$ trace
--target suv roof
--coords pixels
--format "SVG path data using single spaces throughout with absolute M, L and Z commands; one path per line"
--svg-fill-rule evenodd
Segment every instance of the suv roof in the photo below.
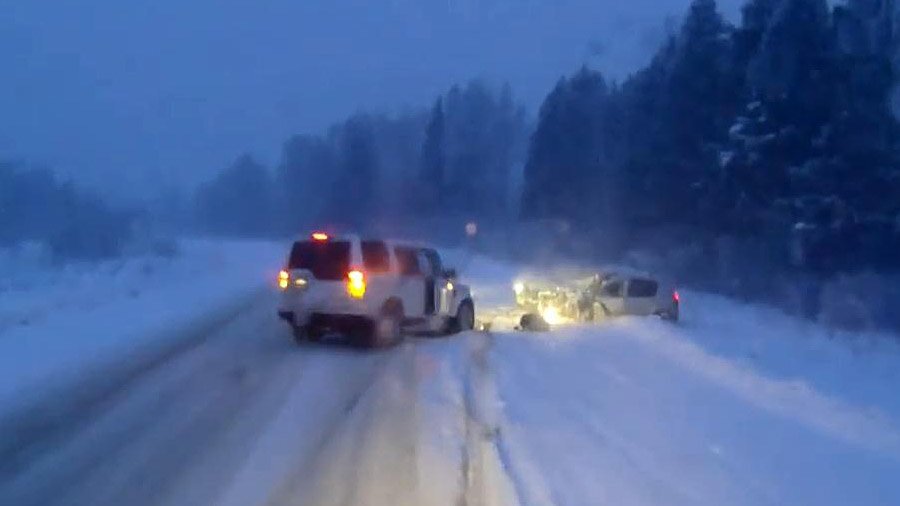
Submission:
M 394 247 L 398 246 L 426 250 L 436 250 L 435 248 L 424 243 L 408 240 L 393 239 L 375 236 L 361 235 L 353 233 L 339 234 L 334 234 L 326 232 L 316 232 L 296 238 L 295 241 L 319 241 L 323 242 L 334 241 L 357 242 L 368 241 L 378 241 L 383 242 L 389 246 Z M 321 234 L 322 238 L 315 237 Z

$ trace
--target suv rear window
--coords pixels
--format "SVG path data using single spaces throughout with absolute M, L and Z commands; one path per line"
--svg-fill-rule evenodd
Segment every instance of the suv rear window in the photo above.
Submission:
M 658 290 L 658 283 L 652 280 L 640 279 L 631 279 L 628 285 L 628 296 L 631 297 L 643 298 L 656 297 Z
M 421 274 L 421 270 L 418 261 L 418 255 L 415 249 L 403 247 L 395 247 L 395 253 L 398 263 L 400 274 L 404 276 L 413 276 Z
M 390 271 L 390 259 L 388 247 L 383 241 L 361 241 L 361 247 L 364 267 L 367 273 L 384 273 Z
M 289 269 L 305 269 L 311 271 L 315 278 L 322 280 L 342 280 L 346 277 L 349 270 L 351 247 L 349 242 L 340 242 L 297 241 L 293 246 L 288 265 Z
M 440 277 L 444 275 L 444 271 L 440 256 L 435 250 L 425 249 L 423 253 L 429 264 L 427 267 L 430 269 L 430 275 L 437 277 Z

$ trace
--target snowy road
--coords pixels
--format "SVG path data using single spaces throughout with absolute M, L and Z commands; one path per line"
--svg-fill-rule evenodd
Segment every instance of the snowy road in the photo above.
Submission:
M 482 340 L 475 334 L 453 341 L 411 340 L 398 348 L 377 352 L 359 351 L 337 343 L 296 347 L 273 312 L 274 298 L 270 293 L 259 298 L 197 340 L 196 344 L 143 371 L 110 393 L 64 412 L 18 421 L 0 456 L 0 503 L 21 505 L 294 504 L 456 504 L 463 463 L 447 453 L 463 455 L 462 441 L 442 422 L 457 420 L 460 431 L 465 429 L 465 406 L 446 396 L 443 386 L 459 387 L 450 396 L 462 393 L 461 378 L 470 339 Z M 451 378 L 446 385 L 436 380 Z
M 702 318 L 689 305 L 685 324 L 676 327 L 656 321 L 624 320 L 601 326 L 569 327 L 545 334 L 471 333 L 448 339 L 411 338 L 395 349 L 365 353 L 339 344 L 295 346 L 274 314 L 275 294 L 266 289 L 196 328 L 184 343 L 112 382 L 113 389 L 82 391 L 73 383 L 69 403 L 52 396 L 44 407 L 0 416 L 0 505 L 217 505 L 238 506 L 299 505 L 325 506 L 368 505 L 540 506 L 549 505 L 900 505 L 900 432 L 894 400 L 860 395 L 866 375 L 887 392 L 899 384 L 896 368 L 882 370 L 863 355 L 812 354 L 805 361 L 778 342 L 781 362 L 794 364 L 790 377 L 768 363 L 762 341 L 755 342 L 754 356 L 742 358 L 711 339 L 753 341 L 755 311 L 723 301 L 719 313 L 731 312 L 727 318 Z M 492 289 L 502 295 L 509 273 L 482 274 L 472 269 L 486 305 Z M 780 339 L 799 339 L 800 328 L 767 314 L 765 330 Z M 842 382 L 825 381 L 828 364 L 840 364 Z

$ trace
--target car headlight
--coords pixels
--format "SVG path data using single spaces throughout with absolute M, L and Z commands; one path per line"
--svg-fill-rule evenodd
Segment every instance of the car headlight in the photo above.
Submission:
M 551 325 L 557 325 L 562 323 L 562 318 L 560 314 L 558 309 L 554 307 L 547 307 L 542 310 L 541 315 L 546 322 Z

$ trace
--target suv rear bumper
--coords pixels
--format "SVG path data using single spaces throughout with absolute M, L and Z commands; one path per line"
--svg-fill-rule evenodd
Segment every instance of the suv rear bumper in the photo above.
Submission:
M 291 311 L 278 310 L 278 316 L 280 319 L 285 321 L 291 324 L 294 324 L 295 319 L 294 318 L 294 313 Z
M 359 331 L 366 331 L 370 328 L 372 321 L 369 317 L 357 315 L 344 315 L 332 314 L 314 313 L 310 315 L 308 326 L 315 329 L 320 332 L 332 332 L 344 334 L 350 334 Z
M 297 315 L 293 311 L 279 310 L 278 317 L 290 324 L 314 328 L 320 331 L 330 331 L 340 333 L 350 333 L 359 330 L 368 328 L 372 322 L 372 318 L 362 315 L 327 314 L 325 313 L 312 313 L 304 315 L 303 321 L 298 321 Z

